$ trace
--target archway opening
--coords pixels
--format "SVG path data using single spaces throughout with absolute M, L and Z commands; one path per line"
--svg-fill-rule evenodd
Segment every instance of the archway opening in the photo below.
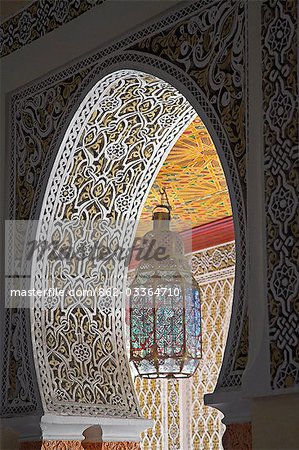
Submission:
M 111 250 L 111 246 L 129 250 L 132 244 L 144 202 L 156 192 L 151 190 L 154 180 L 169 162 L 167 156 L 181 137 L 189 142 L 186 146 L 189 150 L 210 139 L 205 148 L 213 149 L 214 163 L 218 157 L 210 136 L 195 110 L 181 93 L 170 84 L 151 74 L 127 69 L 107 75 L 91 88 L 72 119 L 57 154 L 45 191 L 36 239 L 38 245 L 44 242 L 55 242 L 56 250 L 63 255 L 66 247 L 71 250 L 71 258 L 64 257 L 53 261 L 48 253 L 34 255 L 31 277 L 32 287 L 42 290 L 58 287 L 63 293 L 60 297 L 35 299 L 31 308 L 33 342 L 36 372 L 41 388 L 44 411 L 57 414 L 75 414 L 138 417 L 142 415 L 130 373 L 123 330 L 125 314 L 124 306 L 127 266 L 125 260 L 112 250 L 108 256 L 90 260 L 90 249 L 97 248 L 98 244 Z M 218 217 L 221 202 L 213 208 L 216 215 L 210 222 L 196 223 L 196 229 L 231 217 Z M 219 261 L 219 249 L 214 249 L 211 255 L 205 246 L 197 250 L 208 252 L 203 256 L 210 261 Z M 201 163 L 195 153 L 186 160 L 178 157 L 177 161 L 192 165 Z M 193 187 L 205 184 L 197 181 L 206 175 L 201 170 Z M 217 167 L 212 163 L 205 162 L 211 169 L 218 170 L 222 167 L 218 159 Z M 189 182 L 189 195 L 192 183 L 189 174 L 183 178 Z M 218 284 L 214 289 L 228 290 Z M 181 232 L 193 230 L 192 225 Z M 212 302 L 209 309 L 218 308 Z M 218 351 L 217 362 L 223 356 Z M 186 389 L 178 385 L 172 389 Z M 208 275 L 204 267 L 202 275 Z M 227 207 L 230 201 L 225 197 Z M 233 250 L 225 249 L 224 254 Z M 192 217 L 192 205 L 189 212 Z M 199 137 L 202 132 L 206 137 Z
M 185 243 L 185 248 L 192 271 L 200 287 L 202 315 L 202 342 L 203 354 L 194 376 L 188 379 L 156 380 L 138 377 L 132 364 L 132 371 L 143 414 L 148 418 L 154 420 L 154 426 L 142 435 L 142 449 L 155 448 L 221 449 L 224 427 L 221 421 L 223 416 L 220 412 L 204 405 L 204 394 L 214 392 L 222 363 L 227 337 L 233 298 L 235 270 L 235 249 L 232 211 L 226 179 L 214 144 L 208 131 L 202 120 L 197 115 L 175 142 L 156 176 L 152 181 L 152 185 L 143 205 L 135 237 L 140 237 L 152 228 L 152 212 L 155 206 L 160 203 L 160 191 L 165 187 L 172 210 L 171 229 L 180 233 Z M 128 287 L 134 278 L 138 261 L 132 257 L 128 281 Z M 127 338 L 129 341 L 129 331 L 127 327 Z M 127 326 L 130 321 L 127 315 Z

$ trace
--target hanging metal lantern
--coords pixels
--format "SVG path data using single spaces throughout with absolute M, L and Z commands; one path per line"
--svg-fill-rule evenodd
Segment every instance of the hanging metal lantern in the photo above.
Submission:
M 199 288 L 192 274 L 184 253 L 184 244 L 179 234 L 170 230 L 171 210 L 165 190 L 162 190 L 161 204 L 156 206 L 153 212 L 153 230 L 149 232 L 143 237 L 141 245 L 144 257 L 137 268 L 136 273 L 130 288 L 130 360 L 133 364 L 139 376 L 150 378 L 185 378 L 193 375 L 201 357 L 201 317 Z

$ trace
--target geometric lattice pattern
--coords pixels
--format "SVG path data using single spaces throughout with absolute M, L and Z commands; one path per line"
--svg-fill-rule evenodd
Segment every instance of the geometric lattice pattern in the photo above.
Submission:
M 160 202 L 160 191 L 162 187 L 166 188 L 168 197 L 173 210 L 173 228 L 180 232 L 188 224 L 192 224 L 191 227 L 196 227 L 232 215 L 229 195 L 225 177 L 216 149 L 206 127 L 200 118 L 196 117 L 179 138 L 172 148 L 158 174 L 146 201 L 141 217 L 142 223 L 150 223 L 152 210 L 156 204 Z
M 265 192 L 265 222 L 267 233 L 267 292 L 271 377 L 272 389 L 282 389 L 294 387 L 299 384 L 299 345 L 298 338 L 299 320 L 298 316 L 299 304 L 298 238 L 298 224 L 299 220 L 298 197 L 299 184 L 298 167 L 298 145 L 299 141 L 298 124 L 298 74 L 297 65 L 298 43 L 298 24 L 297 11 L 298 1 L 273 1 L 262 2 L 262 11 L 263 101 L 264 114 L 263 121 Z
M 36 358 L 37 373 L 41 380 L 45 409 L 65 414 L 74 411 L 86 415 L 138 416 L 139 412 L 124 350 L 122 314 L 123 300 L 122 296 L 125 271 L 125 259 L 114 252 L 110 254 L 109 261 L 100 256 L 92 261 L 89 272 L 89 263 L 81 265 L 82 257 L 86 259 L 99 240 L 102 247 L 128 250 L 132 239 L 138 209 L 147 189 L 147 182 L 151 180 L 166 151 L 195 116 L 195 112 L 183 96 L 169 84 L 146 73 L 127 70 L 115 72 L 99 81 L 86 96 L 71 123 L 56 158 L 61 171 L 54 166 L 47 189 L 53 196 L 45 194 L 40 220 L 41 226 L 36 238 L 37 242 L 47 240 L 54 242 L 58 252 L 67 241 L 79 256 L 71 267 L 68 257 L 52 261 L 44 253 L 40 259 L 34 256 L 32 273 L 34 286 L 63 289 L 64 294 L 48 301 L 45 296 L 45 309 L 40 298 L 35 299 L 33 311 L 33 339 L 35 350 L 41 346 L 46 357 Z M 77 292 L 79 286 L 87 293 L 79 298 L 70 292 Z M 117 288 L 118 295 L 113 295 L 107 290 L 109 286 Z M 104 295 L 96 295 L 99 287 L 104 289 Z M 45 275 L 40 276 L 41 269 Z
M 154 427 L 143 433 L 142 450 L 222 450 L 222 437 L 224 430 L 224 425 L 220 422 L 223 416 L 219 411 L 204 405 L 203 395 L 214 391 L 222 361 L 228 331 L 233 295 L 235 263 L 235 255 L 234 242 L 195 253 L 191 256 L 194 277 L 199 283 L 202 307 L 202 324 L 203 355 L 195 375 L 191 378 L 184 380 L 151 380 L 136 378 L 135 385 L 144 417 L 154 419 Z

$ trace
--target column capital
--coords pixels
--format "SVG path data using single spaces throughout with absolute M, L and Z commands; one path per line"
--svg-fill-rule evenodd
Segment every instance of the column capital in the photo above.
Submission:
M 153 425 L 153 421 L 141 418 L 129 418 L 81 416 L 62 416 L 47 414 L 41 418 L 41 427 L 43 440 L 75 440 L 82 441 L 85 437 L 83 433 L 91 427 L 98 426 L 98 440 L 104 442 L 139 442 L 141 433 Z M 93 441 L 94 443 L 97 439 L 93 433 Z

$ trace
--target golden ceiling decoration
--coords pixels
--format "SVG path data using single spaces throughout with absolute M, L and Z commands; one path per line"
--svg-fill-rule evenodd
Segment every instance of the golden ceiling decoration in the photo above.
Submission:
M 204 225 L 232 215 L 231 206 L 225 176 L 215 147 L 207 129 L 200 118 L 196 117 L 179 138 L 171 150 L 159 172 L 154 182 L 143 209 L 138 233 L 142 234 L 150 228 L 152 210 L 160 200 L 160 190 L 165 186 L 172 209 L 173 228 L 179 231 Z

